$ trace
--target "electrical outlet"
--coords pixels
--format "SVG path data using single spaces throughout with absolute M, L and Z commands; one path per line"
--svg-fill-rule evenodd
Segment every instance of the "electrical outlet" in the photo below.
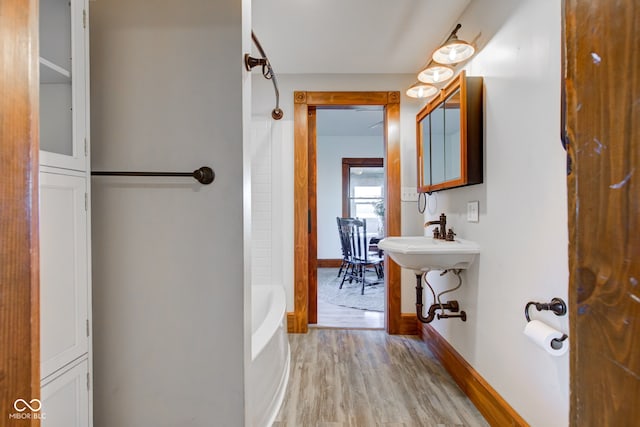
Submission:
M 410 202 L 416 202 L 418 199 L 418 193 L 416 188 L 412 187 L 402 187 L 401 197 L 401 201 Z
M 479 222 L 479 201 L 471 201 L 467 203 L 467 221 L 470 222 L 475 222 L 475 223 Z

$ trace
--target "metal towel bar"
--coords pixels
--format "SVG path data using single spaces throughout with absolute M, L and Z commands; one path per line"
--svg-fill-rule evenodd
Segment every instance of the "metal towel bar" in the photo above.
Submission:
M 175 177 L 192 177 L 202 184 L 207 185 L 212 183 L 215 178 L 215 173 L 210 167 L 204 166 L 192 172 L 149 172 L 127 171 L 92 171 L 90 175 L 99 176 L 151 176 L 156 177 L 160 176 Z

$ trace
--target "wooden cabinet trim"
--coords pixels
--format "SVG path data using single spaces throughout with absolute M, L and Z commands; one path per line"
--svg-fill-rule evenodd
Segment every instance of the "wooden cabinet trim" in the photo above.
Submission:
M 464 70 L 448 84 L 416 114 L 416 128 L 417 162 L 418 179 L 417 186 L 419 192 L 429 192 L 468 185 L 482 183 L 483 179 L 483 141 L 482 126 L 475 123 L 482 120 L 482 77 L 467 77 Z M 441 105 L 460 88 L 461 107 L 460 112 L 460 178 L 436 184 L 425 184 L 424 153 L 422 128 L 421 121 Z

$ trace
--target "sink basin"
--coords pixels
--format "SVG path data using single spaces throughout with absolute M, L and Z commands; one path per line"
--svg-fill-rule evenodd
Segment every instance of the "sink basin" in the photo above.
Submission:
M 399 236 L 385 238 L 378 243 L 378 247 L 383 250 L 401 267 L 413 270 L 416 275 L 432 270 L 463 269 L 467 269 L 473 262 L 480 249 L 477 243 L 459 238 L 454 241 L 447 241 L 421 236 Z

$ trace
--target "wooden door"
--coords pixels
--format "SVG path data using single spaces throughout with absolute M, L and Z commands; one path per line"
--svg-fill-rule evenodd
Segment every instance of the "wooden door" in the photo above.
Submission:
M 564 17 L 566 69 L 565 91 L 566 137 L 570 162 L 568 180 L 570 245 L 569 252 L 570 286 L 571 397 L 570 426 L 637 426 L 640 419 L 640 73 L 640 8 L 635 0 L 594 0 L 588 1 L 566 0 Z
M 38 208 L 38 39 L 37 0 L 2 0 L 0 4 L 0 172 L 0 272 L 0 425 L 39 426 L 38 418 L 22 420 L 17 418 L 14 403 L 18 398 L 28 402 L 40 396 L 39 353 Z

